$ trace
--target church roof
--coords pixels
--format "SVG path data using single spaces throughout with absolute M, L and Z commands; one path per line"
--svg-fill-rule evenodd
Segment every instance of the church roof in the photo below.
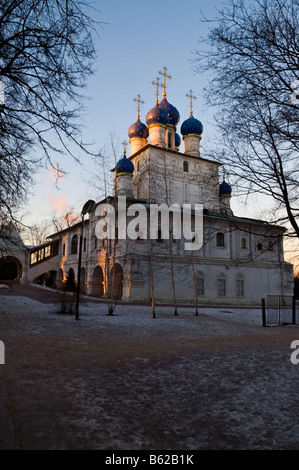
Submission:
M 181 155 L 185 158 L 190 158 L 195 160 L 198 162 L 204 161 L 220 166 L 224 164 L 217 161 L 208 159 L 202 157 L 199 159 L 198 157 L 181 152 L 179 152 L 173 149 L 169 148 L 167 148 L 167 152 L 170 152 L 175 154 L 176 155 Z M 129 160 L 131 160 L 141 153 L 147 149 L 151 147 L 154 148 L 159 151 L 164 152 L 166 150 L 162 148 L 148 143 L 148 144 L 143 147 L 129 157 Z M 115 171 L 116 167 L 115 167 L 111 169 L 111 173 Z
M 3 227 L 0 233 L 0 248 L 4 250 L 7 249 L 11 250 L 13 249 L 17 249 L 26 250 L 26 247 L 18 231 L 15 226 L 12 222 L 9 222 L 8 224 Z

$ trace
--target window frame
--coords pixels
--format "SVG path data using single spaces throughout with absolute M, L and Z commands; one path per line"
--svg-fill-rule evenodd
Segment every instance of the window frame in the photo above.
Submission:
M 216 237 L 216 247 L 219 248 L 224 248 L 225 246 L 225 237 L 223 232 L 217 232 Z
M 236 279 L 236 297 L 243 297 L 245 296 L 244 291 L 245 293 L 244 286 L 245 286 L 244 279 Z M 241 289 L 240 287 L 241 285 Z
M 78 235 L 76 234 L 74 234 L 71 240 L 71 253 L 69 254 L 73 255 L 78 254 L 78 243 L 79 245 Z
M 226 279 L 224 278 L 218 278 L 218 283 L 217 296 L 222 298 L 227 296 L 226 292 L 227 288 L 226 283 Z M 223 283 L 221 288 L 220 289 L 221 283 Z
M 247 248 L 247 239 L 244 237 L 242 237 L 241 240 L 241 248 L 242 250 L 246 250 Z

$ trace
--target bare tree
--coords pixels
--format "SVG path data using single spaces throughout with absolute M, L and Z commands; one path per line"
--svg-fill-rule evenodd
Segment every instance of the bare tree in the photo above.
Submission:
M 169 237 L 169 242 L 168 246 L 169 252 L 170 270 L 171 274 L 171 281 L 173 298 L 174 306 L 174 315 L 178 315 L 177 306 L 176 286 L 175 279 L 174 255 L 173 250 L 173 242 L 175 241 L 173 237 L 173 227 L 170 226 Z M 166 156 L 163 152 L 163 167 L 164 165 L 163 173 L 163 177 L 165 188 L 164 187 L 165 197 L 165 203 L 169 206 L 171 202 L 169 192 L 167 172 L 167 167 Z
M 51 235 L 50 226 L 52 229 L 52 225 L 50 221 L 44 221 L 39 223 L 37 222 L 33 224 L 27 228 L 25 234 L 26 238 L 29 242 L 30 245 L 36 246 L 40 245 L 46 242 L 47 240 L 47 236 Z
M 93 152 L 81 140 L 78 119 L 82 112 L 82 91 L 87 79 L 93 72 L 93 62 L 95 58 L 94 36 L 98 25 L 90 16 L 90 7 L 88 1 L 60 0 L 29 0 L 25 2 L 20 0 L 2 0 L 0 8 L 0 80 L 5 86 L 4 98 L 0 106 L 0 201 L 1 213 L 10 217 L 23 201 L 29 186 L 33 181 L 33 175 L 39 163 L 46 161 L 61 172 L 59 160 L 64 153 L 70 155 L 77 160 L 78 151 Z
M 62 215 L 58 215 L 56 211 L 53 211 L 51 217 L 51 221 L 52 225 L 57 231 L 58 232 L 71 227 L 77 224 L 81 219 L 80 214 L 76 213 L 74 207 L 70 206 L 72 207 L 66 207 Z
M 299 7 L 298 0 L 253 0 L 248 6 L 242 0 L 230 0 L 219 13 L 216 19 L 206 20 L 211 26 L 208 37 L 200 39 L 200 50 L 196 51 L 195 68 L 200 72 L 209 72 L 211 79 L 206 91 L 207 103 L 217 106 L 216 121 L 221 131 L 221 143 L 214 147 L 211 153 L 229 166 L 230 180 L 234 182 L 234 190 L 240 194 L 258 193 L 272 197 L 279 212 L 275 222 L 286 223 L 290 228 L 289 234 L 299 238 L 299 194 L 298 190 L 299 180 L 298 154 L 299 144 L 299 102 L 298 98 L 299 78 Z

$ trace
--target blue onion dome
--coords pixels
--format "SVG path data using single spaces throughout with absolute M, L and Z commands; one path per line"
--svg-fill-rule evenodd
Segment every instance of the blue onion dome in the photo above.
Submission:
M 160 107 L 164 109 L 167 113 L 169 117 L 169 124 L 175 126 L 177 125 L 180 119 L 180 115 L 177 109 L 167 101 L 166 97 L 164 97 L 162 101 L 159 104 Z
M 175 133 L 175 148 L 179 149 L 177 148 L 179 148 L 181 143 L 181 139 L 178 133 Z
M 232 190 L 231 186 L 224 180 L 223 180 L 219 187 L 219 195 L 222 196 L 231 196 Z
M 153 124 L 159 124 L 166 125 L 169 123 L 169 119 L 168 114 L 162 107 L 161 108 L 157 102 L 155 107 L 149 110 L 146 116 L 146 124 L 149 126 Z
M 138 118 L 136 122 L 129 127 L 128 132 L 128 136 L 130 139 L 133 138 L 140 138 L 147 139 L 148 135 L 148 130 L 146 125 L 141 122 L 139 118 Z
M 201 136 L 201 135 L 203 131 L 203 126 L 201 122 L 193 117 L 194 116 L 191 116 L 181 124 L 181 134 L 184 136 L 192 134 L 196 135 Z
M 122 158 L 120 159 L 116 165 L 116 173 L 117 175 L 126 174 L 132 175 L 134 171 L 134 165 L 131 160 L 127 159 L 126 155 L 124 154 Z

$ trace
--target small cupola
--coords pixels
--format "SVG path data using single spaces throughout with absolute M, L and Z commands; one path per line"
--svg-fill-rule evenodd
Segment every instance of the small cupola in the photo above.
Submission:
M 163 108 L 159 106 L 158 101 L 159 89 L 160 83 L 158 76 L 156 80 L 151 83 L 157 88 L 156 95 L 156 106 L 149 110 L 146 116 L 146 123 L 148 127 L 149 137 L 149 143 L 153 145 L 159 146 L 165 148 L 166 144 L 165 139 L 166 131 L 166 127 L 169 122 L 169 118 L 167 112 Z
M 134 101 L 137 102 L 137 121 L 129 127 L 128 132 L 129 141 L 131 150 L 131 156 L 142 148 L 147 144 L 147 139 L 149 135 L 148 129 L 146 125 L 140 121 L 140 105 L 145 103 L 141 99 L 140 94 L 138 94 Z
M 185 153 L 191 155 L 195 156 L 200 157 L 200 149 L 199 151 L 201 137 L 203 130 L 203 126 L 201 122 L 193 116 L 193 102 L 196 98 L 193 93 L 191 89 L 189 93 L 185 95 L 190 99 L 190 117 L 182 123 L 181 128 L 181 133 L 183 136 L 185 147 Z
M 116 196 L 122 196 L 133 197 L 132 186 L 132 178 L 134 171 L 134 166 L 133 162 L 126 157 L 126 150 L 127 142 L 123 142 L 124 147 L 124 151 L 123 156 L 117 163 L 115 169 L 115 178 L 116 176 L 115 185 Z
M 223 170 L 223 180 L 219 186 L 219 192 L 220 210 L 222 213 L 229 214 L 233 214 L 231 208 L 231 199 L 232 189 L 229 183 L 226 182 L 226 171 L 224 167 Z

